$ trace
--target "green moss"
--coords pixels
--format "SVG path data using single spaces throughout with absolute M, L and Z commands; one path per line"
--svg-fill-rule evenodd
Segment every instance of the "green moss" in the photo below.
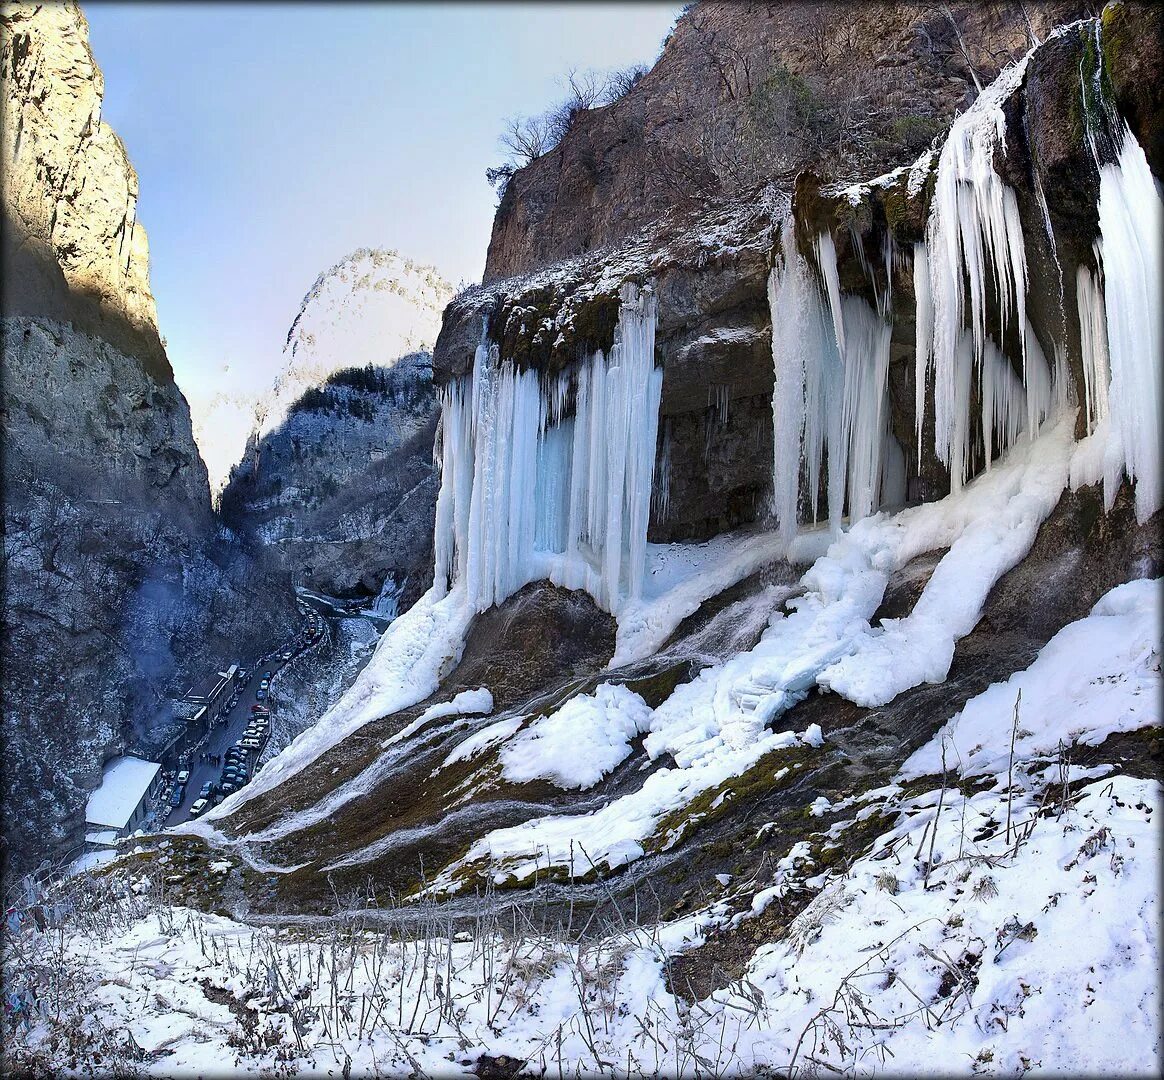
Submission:
M 1104 9 L 1100 18 L 1101 31 L 1100 37 L 1105 73 L 1119 69 L 1122 58 L 1129 44 L 1128 40 L 1134 32 L 1129 26 L 1122 5 L 1109 4 Z M 1086 35 L 1085 46 L 1095 55 L 1091 35 Z M 1094 58 L 1088 74 L 1094 74 Z
M 913 152 L 919 152 L 925 149 L 935 137 L 945 130 L 946 122 L 940 118 L 920 113 L 908 113 L 894 119 L 889 126 L 889 133 L 893 141 Z
M 730 814 L 737 802 L 745 802 L 771 791 L 778 790 L 793 778 L 797 767 L 819 758 L 820 751 L 815 748 L 797 745 L 773 751 L 762 758 L 747 771 L 699 794 L 688 804 L 666 815 L 658 824 L 653 835 L 644 846 L 649 851 L 671 846 L 697 827 L 704 827 Z M 724 799 L 716 805 L 722 795 Z
M 572 333 L 574 355 L 588 355 L 600 349 L 607 355 L 613 345 L 615 328 L 618 322 L 620 307 L 619 296 L 599 296 L 583 305 L 574 313 Z

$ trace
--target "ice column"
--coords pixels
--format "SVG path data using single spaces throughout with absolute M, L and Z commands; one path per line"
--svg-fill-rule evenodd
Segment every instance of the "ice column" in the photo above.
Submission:
M 793 222 L 789 216 L 782 225 L 782 263 L 770 271 L 768 291 L 772 325 L 772 347 L 774 374 L 773 404 L 774 456 L 774 511 L 780 535 L 786 544 L 796 535 L 802 439 L 805 429 L 806 407 L 805 369 L 812 369 L 821 348 L 820 307 L 807 266 L 796 249 Z M 819 479 L 819 445 L 808 446 L 806 440 L 805 455 L 815 454 L 815 473 Z
M 1102 278 L 1102 256 L 1100 248 L 1096 244 L 1097 273 L 1093 276 L 1087 266 L 1081 265 L 1077 268 L 1076 287 L 1077 306 L 1079 315 L 1084 386 L 1084 404 L 1088 435 L 1107 416 L 1108 387 L 1110 379 L 1107 343 L 1107 331 Z
M 435 533 L 436 585 L 461 584 L 476 611 L 500 602 L 530 580 L 542 577 L 590 591 L 601 605 L 615 613 L 625 599 L 641 594 L 663 373 L 654 364 L 655 297 L 630 284 L 622 289 L 619 321 L 609 359 L 597 351 L 572 374 L 542 383 L 534 371 L 517 371 L 484 336 L 476 352 L 472 375 L 452 382 L 443 392 L 439 457 L 442 480 L 437 503 Z M 574 379 L 575 415 L 563 416 Z
M 1136 518 L 1143 523 L 1162 503 L 1160 447 L 1161 378 L 1164 350 L 1160 299 L 1164 288 L 1162 236 L 1164 229 L 1164 206 L 1161 189 L 1150 170 L 1143 150 L 1126 125 L 1117 163 L 1101 166 L 1099 212 L 1102 249 L 1103 288 L 1110 381 L 1107 404 L 1110 424 L 1104 459 L 1105 501 L 1110 509 L 1123 473 L 1135 481 Z
M 889 419 L 887 385 L 891 326 L 861 298 L 841 294 L 834 243 L 826 232 L 814 243 L 823 289 L 796 248 L 793 225 L 789 218 L 782 227 L 782 259 L 768 279 L 773 331 L 774 509 L 780 534 L 786 543 L 796 534 L 802 474 L 814 520 L 817 516 L 822 469 L 827 457 L 827 498 L 830 527 L 839 529 L 847 500 L 850 519 L 855 521 L 874 512 L 880 504 L 883 477 L 889 476 L 896 496 L 904 459 L 888 461 L 886 455 L 901 448 L 887 441 Z

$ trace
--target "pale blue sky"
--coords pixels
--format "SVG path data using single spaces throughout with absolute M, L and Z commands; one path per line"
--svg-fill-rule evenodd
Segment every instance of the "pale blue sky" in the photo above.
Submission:
M 139 216 L 151 239 L 151 276 L 161 326 L 180 385 L 196 408 L 218 389 L 251 393 L 269 386 L 280 364 L 282 342 L 302 298 L 318 274 L 357 247 L 388 247 L 437 266 L 452 283 L 480 280 L 495 200 L 483 172 L 502 158 L 497 141 L 505 116 L 536 113 L 563 96 L 560 79 L 570 67 L 604 69 L 654 61 L 680 4 L 189 4 L 85 3 L 94 54 L 106 77 L 104 117 L 122 136 L 140 178 Z

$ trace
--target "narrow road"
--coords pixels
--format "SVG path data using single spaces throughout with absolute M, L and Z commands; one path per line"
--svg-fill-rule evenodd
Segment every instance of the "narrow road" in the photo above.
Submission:
M 308 613 L 302 630 L 297 636 L 274 650 L 270 655 L 257 659 L 251 667 L 249 684 L 238 691 L 238 702 L 223 718 L 221 722 L 213 726 L 209 738 L 200 751 L 220 757 L 220 763 L 215 766 L 200 760 L 197 753 L 190 767 L 190 775 L 181 804 L 170 812 L 164 823 L 167 828 L 189 820 L 191 807 L 200 796 L 201 788 L 208 782 L 219 783 L 224 765 L 223 758 L 232 745 L 241 738 L 251 717 L 251 706 L 257 703 L 256 694 L 266 671 L 273 676 L 283 667 L 311 647 L 317 639 L 312 635 L 323 632 L 312 630 L 312 613 Z M 290 661 L 280 658 L 290 653 Z M 253 762 L 259 755 L 252 755 Z

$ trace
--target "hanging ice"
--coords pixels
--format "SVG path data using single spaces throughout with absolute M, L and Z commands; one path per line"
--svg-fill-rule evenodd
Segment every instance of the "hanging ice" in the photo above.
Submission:
M 1099 216 L 1102 247 L 1103 288 L 1110 381 L 1107 406 L 1111 423 L 1104 458 L 1105 503 L 1110 507 L 1123 474 L 1134 480 L 1137 518 L 1142 523 L 1162 505 L 1160 446 L 1161 368 L 1164 363 L 1164 334 L 1160 305 L 1164 281 L 1164 253 L 1161 236 L 1164 229 L 1164 194 L 1150 170 L 1144 151 L 1126 125 L 1117 163 L 1100 167 Z
M 773 411 L 774 445 L 774 511 L 781 537 L 786 544 L 796 534 L 802 437 L 805 431 L 805 373 L 814 363 L 821 347 L 819 328 L 819 308 L 806 264 L 796 249 L 792 219 L 786 217 L 782 229 L 783 262 L 769 275 L 768 290 L 772 324 L 772 347 L 774 371 Z M 805 457 L 817 452 L 815 463 L 819 471 L 819 450 L 805 438 Z
M 527 582 L 543 576 L 569 588 L 584 588 L 610 612 L 641 593 L 663 373 L 654 364 L 655 299 L 652 293 L 629 284 L 622 289 L 619 321 L 609 359 L 600 350 L 574 370 L 544 384 L 534 371 L 517 371 L 484 337 L 477 350 L 471 377 L 453 381 L 442 394 L 441 484 L 437 505 L 435 551 L 437 588 L 462 581 L 474 610 L 483 610 L 503 600 Z M 574 416 L 563 416 L 573 390 Z
M 1097 273 L 1094 277 L 1087 266 L 1081 265 L 1077 269 L 1076 290 L 1079 317 L 1084 385 L 1084 403 L 1087 433 L 1091 434 L 1107 414 L 1108 386 L 1110 380 L 1107 347 L 1107 331 L 1102 278 L 1102 254 L 1096 244 Z
M 914 246 L 914 280 L 916 300 L 916 428 L 920 455 L 927 387 L 932 384 L 935 428 L 934 452 L 950 471 L 951 489 L 958 492 L 971 473 L 977 445 L 988 469 L 997 450 L 1006 451 L 1024 430 L 1033 439 L 1055 403 L 1065 402 L 1067 385 L 1065 358 L 1061 343 L 1056 342 L 1054 376 L 1027 315 L 1027 263 L 1016 193 L 994 172 L 995 151 L 1005 148 L 1006 121 L 1002 105 L 1023 80 L 1028 56 L 1004 72 L 953 125 L 940 154 L 925 243 Z M 969 413 L 976 385 L 981 408 L 977 431 Z M 1015 348 L 1014 366 L 1003 350 Z M 988 320 L 988 310 L 997 311 L 997 320 Z
M 773 326 L 774 400 L 774 507 L 780 533 L 786 543 L 795 535 L 801 492 L 801 465 L 813 519 L 817 517 L 822 467 L 827 458 L 827 496 L 830 527 L 838 529 L 847 504 L 851 522 L 870 515 L 881 505 L 883 477 L 890 476 L 894 499 L 903 499 L 904 461 L 885 459 L 900 447 L 890 442 L 887 385 L 891 326 L 862 299 L 840 293 L 835 247 L 828 233 L 821 233 L 815 245 L 823 289 L 818 287 L 804 259 L 796 251 L 793 223 L 786 219 L 782 229 L 782 260 L 769 277 L 769 299 Z

